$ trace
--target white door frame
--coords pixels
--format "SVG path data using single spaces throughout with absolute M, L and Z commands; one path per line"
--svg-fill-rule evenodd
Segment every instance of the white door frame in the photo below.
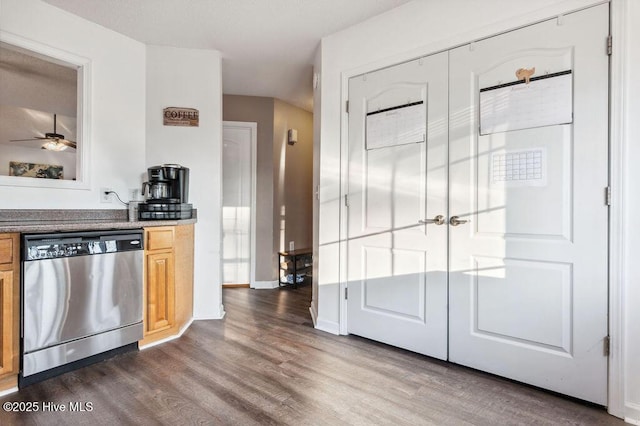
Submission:
M 251 145 L 250 149 L 251 155 L 251 164 L 250 168 L 251 176 L 251 202 L 250 225 L 250 287 L 255 288 L 256 247 L 256 208 L 257 160 L 257 122 L 223 121 L 223 136 L 225 128 L 236 128 L 249 129 L 251 136 Z M 222 237 L 220 240 L 220 262 L 221 279 L 222 281 L 223 256 Z M 221 219 L 220 224 L 220 235 L 223 236 L 223 224 Z M 222 219 L 222 209 L 223 207 L 221 202 L 220 211 L 220 216 Z M 222 188 L 223 182 L 220 183 Z M 220 149 L 224 149 L 223 145 Z
M 608 391 L 608 413 L 623 419 L 628 408 L 625 403 L 624 311 L 626 274 L 626 245 L 628 240 L 623 231 L 628 221 L 625 209 L 625 192 L 629 185 L 625 157 L 629 143 L 626 131 L 628 111 L 625 89 L 629 78 L 627 71 L 628 63 L 625 53 L 629 49 L 628 36 L 629 21 L 628 0 L 594 0 L 592 5 L 567 10 L 565 5 L 555 5 L 524 15 L 512 24 L 496 23 L 448 40 L 444 40 L 393 56 L 371 62 L 366 65 L 343 71 L 341 75 L 341 105 L 347 105 L 349 78 L 432 54 L 455 48 L 550 19 L 605 3 L 610 3 L 611 34 L 616 44 L 611 55 L 610 78 L 610 151 L 609 164 L 612 193 L 609 214 L 609 333 L 611 341 L 609 360 Z M 339 234 L 339 334 L 348 335 L 346 293 L 347 273 L 346 251 L 347 231 L 347 216 L 344 210 L 344 203 L 340 203 Z M 345 108 L 341 108 L 340 151 L 341 165 L 340 200 L 348 193 L 348 183 L 345 178 L 348 170 L 348 114 Z
M 624 324 L 625 284 L 629 282 L 626 275 L 626 251 L 627 239 L 625 229 L 628 222 L 625 210 L 625 193 L 630 186 L 628 171 L 626 167 L 627 147 L 630 142 L 626 133 L 628 110 L 626 103 L 628 82 L 628 30 L 630 23 L 629 0 L 613 0 L 610 7 L 610 32 L 615 43 L 610 62 L 610 178 L 609 183 L 612 190 L 609 214 L 609 330 L 610 342 L 608 398 L 608 413 L 622 418 L 631 417 L 625 402 L 625 348 L 624 344 L 625 334 Z

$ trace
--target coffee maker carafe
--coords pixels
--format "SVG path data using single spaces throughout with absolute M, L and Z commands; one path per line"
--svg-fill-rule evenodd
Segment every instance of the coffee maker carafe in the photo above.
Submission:
M 143 196 L 148 190 L 148 202 L 172 202 L 169 196 L 169 184 L 165 182 L 143 182 L 142 192 Z
M 167 219 L 186 219 L 191 218 L 192 212 L 192 206 L 188 202 L 189 176 L 189 169 L 176 164 L 166 164 L 158 166 L 150 167 L 147 172 L 148 180 L 142 184 L 142 196 L 146 195 L 146 201 L 140 204 L 139 209 L 139 219 L 144 220 Z

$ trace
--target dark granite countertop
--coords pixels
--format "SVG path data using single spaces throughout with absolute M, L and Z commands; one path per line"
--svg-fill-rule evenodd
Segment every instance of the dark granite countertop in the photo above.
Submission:
M 182 220 L 161 220 L 129 221 L 127 217 L 127 210 L 119 209 L 117 210 L 0 210 L 0 233 L 13 232 L 27 233 L 96 230 L 127 229 L 133 229 L 146 227 L 184 225 L 197 223 L 197 218 Z

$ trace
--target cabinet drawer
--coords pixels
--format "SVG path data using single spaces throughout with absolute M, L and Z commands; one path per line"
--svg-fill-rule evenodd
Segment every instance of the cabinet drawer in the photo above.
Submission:
M 160 228 L 147 229 L 147 243 L 145 247 L 147 251 L 162 250 L 169 250 L 173 249 L 174 241 L 174 231 L 173 227 L 162 227 Z
M 12 264 L 14 260 L 13 257 L 14 251 L 13 240 L 12 238 L 0 237 L 0 264 Z

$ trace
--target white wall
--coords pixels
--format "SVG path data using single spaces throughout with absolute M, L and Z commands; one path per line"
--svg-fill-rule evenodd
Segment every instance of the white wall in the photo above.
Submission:
M 222 304 L 220 265 L 221 199 L 221 158 L 222 118 L 221 57 L 218 51 L 152 46 L 148 46 L 146 54 L 147 62 L 147 95 L 146 158 L 145 163 L 146 167 L 168 163 L 177 163 L 190 169 L 190 182 L 189 201 L 198 211 L 198 220 L 195 230 L 194 309 L 195 319 L 220 318 L 225 314 Z M 167 107 L 186 107 L 199 109 L 199 127 L 163 126 L 162 110 Z
M 317 328 L 336 333 L 347 330 L 340 330 L 340 250 L 341 190 L 340 185 L 341 163 L 341 140 L 347 140 L 341 124 L 346 122 L 344 107 L 346 82 L 348 77 L 442 50 L 601 2 L 597 0 L 542 0 L 533 2 L 526 0 L 496 0 L 479 2 L 475 0 L 460 0 L 453 2 L 426 0 L 411 2 L 338 33 L 323 38 L 320 47 L 321 57 L 316 59 L 314 72 L 321 74 L 320 97 L 314 103 L 314 116 L 321 119 L 319 129 L 315 129 L 314 137 L 320 148 L 320 171 L 319 232 L 314 249 L 318 251 L 317 298 Z M 624 349 L 624 411 L 615 414 L 640 421 L 640 312 L 638 301 L 640 297 L 640 265 L 636 260 L 640 254 L 640 232 L 634 230 L 633 223 L 640 214 L 640 201 L 633 183 L 640 181 L 640 169 L 631 166 L 625 174 L 628 201 L 624 215 L 628 218 L 629 230 L 626 251 L 628 269 L 625 274 L 627 281 L 623 283 L 626 303 L 624 329 L 627 337 L 621 345 Z M 629 96 L 625 113 L 629 126 L 626 139 L 621 142 L 628 146 L 628 161 L 640 160 L 640 121 L 636 119 L 640 114 L 640 97 Z M 636 47 L 640 42 L 640 29 L 631 25 L 627 50 L 617 54 L 628 55 L 628 74 L 634 77 L 640 70 L 640 53 Z M 631 23 L 640 21 L 640 2 L 633 0 L 613 0 L 629 2 L 631 15 L 627 20 Z M 630 77 L 627 93 L 640 93 L 640 81 Z
M 145 167 L 145 48 L 143 44 L 80 18 L 62 11 L 39 0 L 0 0 L 0 30 L 91 60 L 92 67 L 90 137 L 91 150 L 90 181 L 89 189 L 60 189 L 7 186 L 0 186 L 0 197 L 3 209 L 75 209 L 125 208 L 119 204 L 100 204 L 99 199 L 99 187 L 112 187 L 126 200 L 129 188 L 139 187 L 139 174 Z

